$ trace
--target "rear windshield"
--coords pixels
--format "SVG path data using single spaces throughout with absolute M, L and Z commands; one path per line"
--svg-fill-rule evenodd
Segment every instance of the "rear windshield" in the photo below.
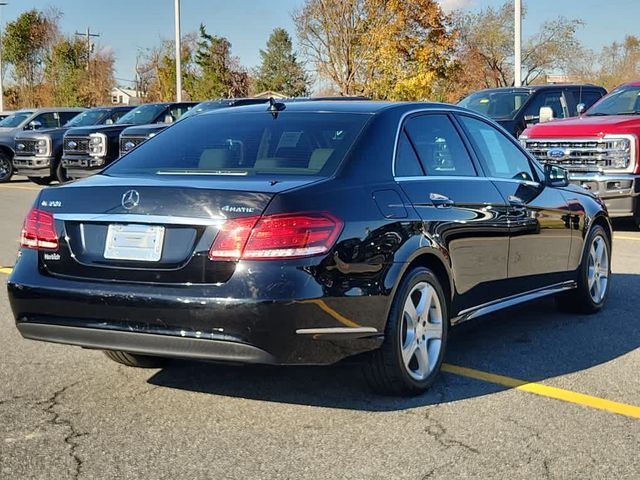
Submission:
M 370 115 L 347 113 L 322 113 L 282 112 L 274 119 L 269 112 L 234 113 L 230 110 L 194 116 L 179 122 L 126 155 L 105 170 L 105 174 L 122 175 L 153 174 L 158 175 L 228 175 L 239 176 L 269 174 L 327 176 L 332 174 L 362 130 Z
M 503 91 L 494 92 L 486 91 L 481 91 L 470 95 L 459 102 L 458 105 L 462 107 L 467 108 L 494 119 L 507 120 L 514 118 L 516 114 L 522 107 L 530 95 L 529 91 L 511 91 L 513 92 Z

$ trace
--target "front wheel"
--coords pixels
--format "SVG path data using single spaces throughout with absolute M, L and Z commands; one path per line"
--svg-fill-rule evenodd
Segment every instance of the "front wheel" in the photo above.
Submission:
M 405 395 L 413 395 L 422 393 L 428 389 L 435 379 L 440 369 L 444 355 L 448 329 L 448 314 L 447 303 L 440 282 L 433 272 L 427 268 L 419 267 L 410 271 L 402 281 L 395 295 L 385 330 L 385 339 L 381 348 L 371 353 L 370 361 L 364 368 L 365 377 L 373 389 L 382 393 Z
M 609 293 L 611 270 L 611 246 L 609 237 L 602 226 L 596 224 L 590 231 L 586 241 L 586 245 L 578 272 L 577 285 L 576 289 L 556 297 L 556 302 L 560 310 L 579 313 L 595 313 L 602 309 Z
M 0 183 L 5 183 L 10 181 L 14 173 L 14 169 L 11 158 L 4 152 L 0 152 Z
M 169 362 L 166 358 L 143 355 L 120 351 L 104 351 L 104 354 L 110 359 L 116 362 L 130 367 L 145 368 L 161 368 Z
M 55 176 L 59 183 L 65 183 L 70 181 L 71 179 L 68 177 L 66 168 L 63 166 L 61 161 L 58 161 L 57 165 L 55 169 Z

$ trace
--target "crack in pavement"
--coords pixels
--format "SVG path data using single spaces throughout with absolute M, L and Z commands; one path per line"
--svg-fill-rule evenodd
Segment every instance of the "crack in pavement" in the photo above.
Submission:
M 551 480 L 552 476 L 549 465 L 549 460 L 538 446 L 534 444 L 535 440 L 542 442 L 544 442 L 542 435 L 533 427 L 518 421 L 510 416 L 504 419 L 530 434 L 523 439 L 527 441 L 526 448 L 528 452 L 527 463 L 529 465 L 535 461 L 534 454 L 537 453 L 542 456 L 541 460 L 542 464 L 544 478 Z
M 77 385 L 79 382 L 74 383 L 63 387 L 55 392 L 47 399 L 37 402 L 38 405 L 44 405 L 43 411 L 53 416 L 47 423 L 54 425 L 61 426 L 69 430 L 69 434 L 64 437 L 65 444 L 69 446 L 70 451 L 70 455 L 74 462 L 74 471 L 73 478 L 78 479 L 81 473 L 83 462 L 81 458 L 77 454 L 76 450 L 79 445 L 75 440 L 79 438 L 88 435 L 88 432 L 79 432 L 74 425 L 71 419 L 64 418 L 54 409 L 61 404 L 60 397 L 69 389 Z
M 426 433 L 436 440 L 439 444 L 446 448 L 457 447 L 464 449 L 475 454 L 480 454 L 479 450 L 461 441 L 451 438 L 444 438 L 447 434 L 447 430 L 443 424 L 431 416 L 430 411 L 426 411 L 424 414 L 425 419 L 432 423 L 425 428 Z
M 8 398 L 0 399 L 0 405 L 1 405 L 26 398 L 26 396 L 24 395 L 17 395 Z

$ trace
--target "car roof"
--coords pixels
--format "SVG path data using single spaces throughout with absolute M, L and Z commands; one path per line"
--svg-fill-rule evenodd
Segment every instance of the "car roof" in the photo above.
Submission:
M 484 89 L 470 93 L 469 95 L 480 93 L 507 92 L 528 92 L 552 89 L 564 88 L 579 89 L 579 88 L 586 89 L 591 89 L 604 90 L 604 87 L 592 84 L 545 84 L 543 85 L 531 85 L 519 87 L 500 87 Z
M 333 101 L 315 101 L 283 102 L 284 108 L 280 113 L 287 112 L 343 113 L 375 114 L 381 112 L 395 109 L 402 110 L 408 110 L 419 109 L 424 110 L 435 109 L 446 109 L 460 111 L 466 111 L 459 107 L 449 104 L 430 102 L 402 102 L 380 101 L 341 101 L 335 100 Z M 267 112 L 264 104 L 237 107 L 229 110 L 226 109 L 207 111 L 199 115 L 212 115 L 228 113 Z

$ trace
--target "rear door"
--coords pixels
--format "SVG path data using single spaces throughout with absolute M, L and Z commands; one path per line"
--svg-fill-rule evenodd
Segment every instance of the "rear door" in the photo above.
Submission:
M 458 311 L 487 302 L 495 298 L 495 284 L 507 278 L 508 228 L 505 202 L 493 183 L 480 175 L 468 147 L 461 137 L 457 128 L 449 115 L 445 113 L 428 113 L 409 117 L 402 127 L 397 148 L 395 177 L 423 220 L 425 234 L 446 248 L 450 257 L 457 293 L 454 309 Z
M 570 212 L 566 201 L 560 190 L 543 186 L 538 172 L 533 166 L 530 159 L 515 141 L 487 122 L 478 118 L 460 114 L 458 117 L 479 156 L 483 168 L 509 204 L 510 243 L 509 248 L 508 278 L 520 280 L 511 284 L 519 292 L 525 291 L 555 283 L 555 279 L 562 280 L 568 268 L 568 263 L 572 231 Z

